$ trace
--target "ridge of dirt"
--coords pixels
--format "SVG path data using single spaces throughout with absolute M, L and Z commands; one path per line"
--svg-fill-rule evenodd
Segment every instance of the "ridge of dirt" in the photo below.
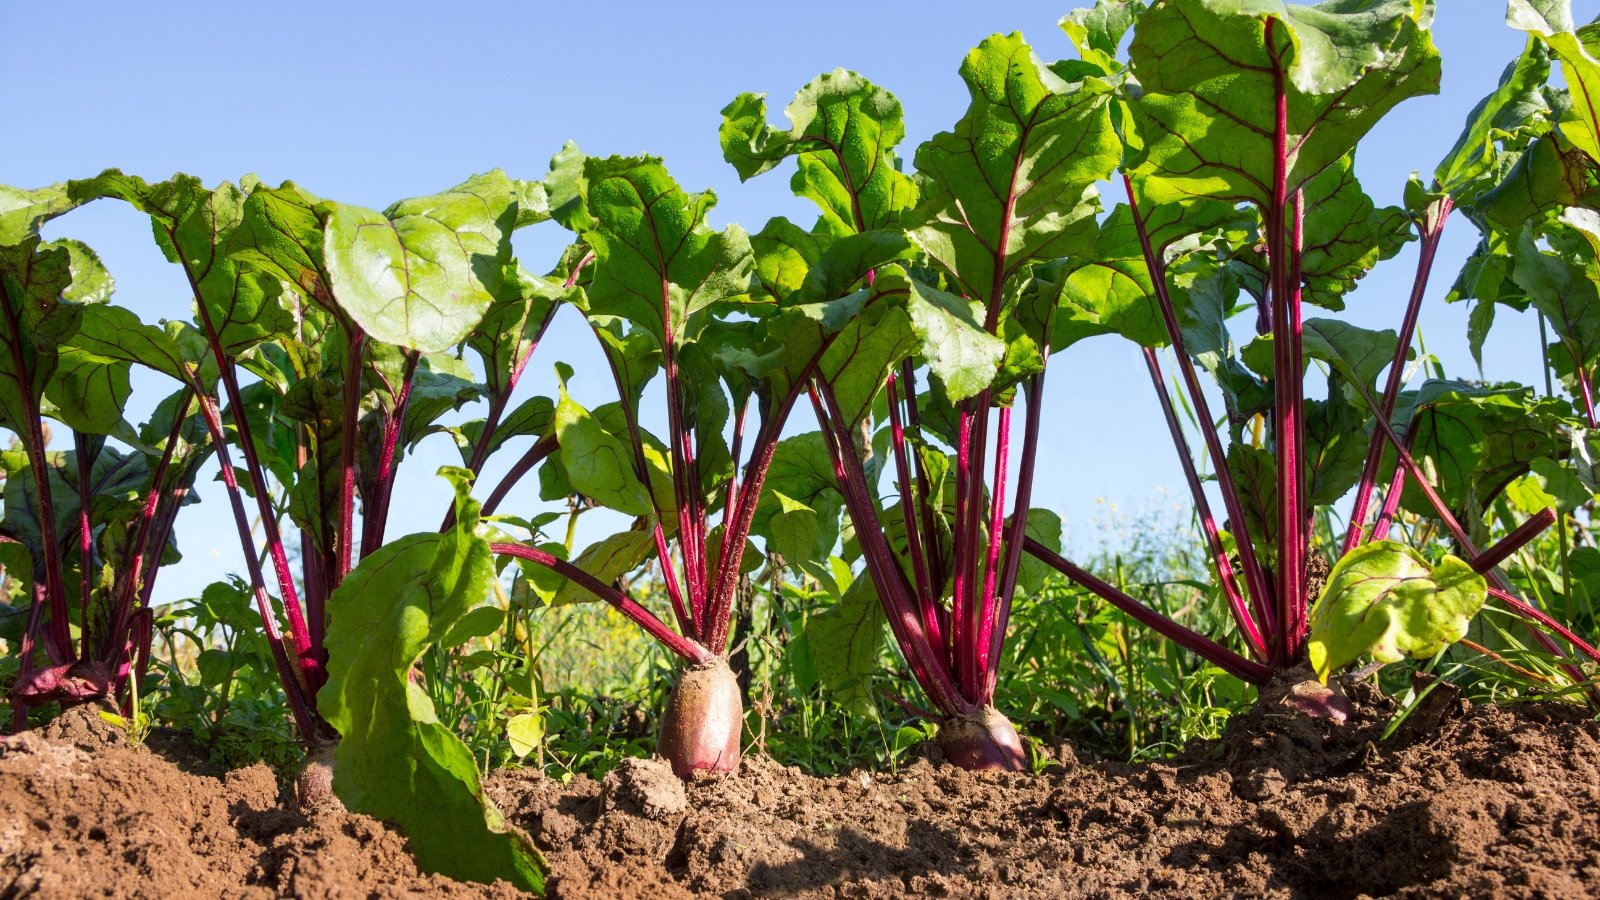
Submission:
M 854 772 L 821 779 L 758 757 L 747 758 L 737 776 L 682 784 L 661 761 L 629 760 L 601 781 L 580 777 L 566 785 L 533 772 L 506 770 L 491 775 L 486 789 L 509 819 L 529 831 L 552 865 L 551 895 L 558 898 L 807 897 L 1182 897 L 1234 895 L 1298 898 L 1477 896 L 1600 896 L 1600 725 L 1576 706 L 1470 707 L 1441 685 L 1387 741 L 1382 738 L 1394 705 L 1357 684 L 1346 684 L 1356 711 L 1343 727 L 1265 703 L 1233 720 L 1221 741 L 1193 745 L 1172 761 L 1151 764 L 1083 763 L 1062 746 L 1041 774 L 973 774 L 941 764 L 936 750 L 897 773 Z M 269 769 L 259 765 L 221 775 L 124 743 L 90 711 L 45 731 L 0 741 L 0 897 L 515 897 L 513 887 L 464 884 L 418 872 L 399 833 L 368 817 L 328 811 L 307 817 L 285 801 Z
M 1141 765 L 1078 763 L 1066 747 L 1042 774 L 972 774 L 923 758 L 897 774 L 858 772 L 818 779 L 760 758 L 748 758 L 737 777 L 690 783 L 683 806 L 649 799 L 663 763 L 638 762 L 598 783 L 582 777 L 566 787 L 532 773 L 502 772 L 491 777 L 487 790 L 509 818 L 527 829 L 552 863 L 552 896 L 563 898 L 720 896 L 877 897 L 1157 897 L 1600 896 L 1600 727 L 1577 708 L 1553 705 L 1470 708 L 1443 689 L 1387 742 L 1379 740 L 1394 705 L 1356 685 L 1347 685 L 1359 706 L 1345 727 L 1263 706 L 1237 718 L 1220 742 L 1194 746 L 1174 761 Z
M 402 836 L 373 818 L 330 811 L 307 817 L 283 797 L 271 769 L 260 764 L 215 777 L 186 771 L 151 751 L 131 746 L 115 726 L 98 727 L 98 713 L 83 706 L 57 719 L 40 734 L 26 733 L 0 741 L 0 898 L 103 898 L 400 898 L 405 897 L 498 898 L 523 896 L 508 884 L 470 885 L 419 873 Z

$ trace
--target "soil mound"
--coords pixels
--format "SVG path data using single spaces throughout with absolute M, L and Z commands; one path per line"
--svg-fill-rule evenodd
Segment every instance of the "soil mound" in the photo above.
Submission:
M 530 773 L 501 772 L 490 779 L 489 793 L 512 820 L 529 830 L 553 866 L 552 895 L 563 898 L 716 896 L 951 897 L 1259 896 L 1321 898 L 1372 896 L 1600 896 L 1600 727 L 1577 708 L 1551 705 L 1468 708 L 1441 687 L 1390 739 L 1382 739 L 1393 705 L 1350 684 L 1358 711 L 1345 726 L 1264 707 L 1236 719 L 1223 741 L 1194 747 L 1170 764 L 1079 764 L 1065 747 L 1044 774 L 972 774 L 923 759 L 895 775 L 860 773 L 818 779 L 763 759 L 747 759 L 737 777 L 701 780 L 687 786 L 687 804 L 640 801 L 639 773 L 613 774 L 604 785 L 580 777 L 567 787 Z
M 0 897 L 74 898 L 297 898 L 521 897 L 510 885 L 478 886 L 420 874 L 401 836 L 372 818 L 341 813 L 322 813 L 308 819 L 282 797 L 273 773 L 262 764 L 216 777 L 184 771 L 169 760 L 98 730 L 98 714 L 72 716 L 71 710 L 42 734 L 23 734 L 0 742 Z
M 1222 741 L 1192 747 L 1168 764 L 1082 764 L 1063 746 L 1042 774 L 969 774 L 924 757 L 902 771 L 817 778 L 761 758 L 747 758 L 737 776 L 680 783 L 660 761 L 630 761 L 600 781 L 579 777 L 567 785 L 524 770 L 492 775 L 488 793 L 548 854 L 554 897 L 1177 897 L 1239 895 L 1304 898 L 1475 896 L 1600 896 L 1600 727 L 1579 708 L 1556 705 L 1469 708 L 1442 687 L 1386 740 L 1391 705 L 1350 685 L 1357 712 L 1344 727 L 1264 706 L 1235 719 Z M 262 765 L 218 776 L 112 740 L 87 752 L 65 733 L 62 741 L 28 734 L 0 743 L 0 897 L 513 897 L 509 885 L 468 885 L 418 873 L 401 835 L 368 817 L 324 810 L 304 817 Z

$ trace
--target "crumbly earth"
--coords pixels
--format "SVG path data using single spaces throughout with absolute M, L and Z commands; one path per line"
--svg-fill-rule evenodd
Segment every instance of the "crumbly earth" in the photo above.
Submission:
M 1600 727 L 1581 708 L 1559 705 L 1469 708 L 1442 686 L 1386 740 L 1382 736 L 1393 706 L 1355 684 L 1349 688 L 1358 712 L 1342 727 L 1266 705 L 1234 720 L 1222 741 L 1192 746 L 1174 761 L 1143 765 L 1079 762 L 1066 747 L 1041 774 L 971 774 L 942 764 L 934 751 L 901 771 L 816 778 L 752 755 L 736 776 L 681 784 L 661 762 L 632 761 L 599 781 L 580 777 L 567 785 L 524 771 L 496 772 L 487 789 L 510 819 L 529 831 L 552 865 L 551 895 L 565 898 L 674 897 L 1194 897 L 1236 895 L 1283 897 L 1438 896 L 1535 897 L 1600 895 Z M 26 736 L 0 744 L 0 897 L 307 897 L 516 896 L 510 887 L 466 885 L 417 873 L 399 834 L 364 816 L 328 812 L 308 819 L 284 804 L 270 773 L 260 766 L 218 776 L 185 770 L 150 750 Z

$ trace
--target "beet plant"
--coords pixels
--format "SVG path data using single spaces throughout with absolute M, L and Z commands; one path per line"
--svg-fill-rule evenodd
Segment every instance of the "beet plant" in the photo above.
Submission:
M 942 721 L 939 740 L 948 760 L 968 768 L 1024 769 L 1026 761 L 1016 729 L 992 704 L 1011 601 L 1022 574 L 1024 540 L 1031 529 L 1053 542 L 1060 523 L 1031 514 L 1030 498 L 1039 444 L 1043 373 L 1051 348 L 1056 306 L 1043 288 L 1074 258 L 1091 250 L 1098 199 L 1092 184 L 1110 175 L 1118 158 L 1109 82 L 1045 67 L 1018 35 L 996 35 L 971 52 L 961 69 L 972 103 L 955 130 L 930 139 L 915 155 L 920 181 L 897 172 L 893 147 L 903 135 L 900 107 L 891 95 L 846 72 L 825 76 L 801 90 L 788 110 L 793 130 L 775 133 L 766 124 L 760 99 L 746 94 L 724 111 L 723 152 L 746 178 L 787 156 L 797 157 L 796 193 L 817 200 L 824 213 L 808 240 L 829 243 L 829 252 L 868 241 L 891 244 L 901 232 L 910 240 L 911 271 L 875 272 L 873 290 L 902 292 L 897 318 L 873 329 L 872 366 L 817 370 L 808 390 L 822 430 L 818 444 L 828 458 L 874 588 L 908 667 Z M 1022 439 L 1014 498 L 1006 515 L 1013 407 L 1022 406 Z M 877 487 L 881 467 L 891 467 L 898 500 L 880 504 Z M 886 424 L 887 460 L 863 440 L 879 422 Z
M 130 359 L 149 350 L 152 334 L 164 350 L 172 343 L 167 333 L 141 325 L 131 313 L 109 303 L 114 283 L 92 250 L 76 240 L 42 241 L 39 227 L 78 205 L 63 184 L 32 191 L 0 188 L 0 342 L 0 415 L 18 444 L 0 458 L 6 474 L 3 561 L 8 576 L 32 598 L 20 633 L 15 634 L 19 667 L 11 688 L 12 730 L 23 728 L 29 707 L 56 702 L 65 705 L 97 701 L 131 714 L 136 685 L 149 663 L 152 628 L 151 598 L 160 567 L 177 559 L 171 532 L 180 507 L 189 501 L 197 470 L 213 450 L 197 420 L 194 391 L 186 387 L 162 401 L 146 424 L 136 429 L 122 418 L 130 392 Z M 202 368 L 175 350 L 162 363 L 186 371 L 197 385 L 205 376 Z M 50 451 L 46 417 L 70 434 L 71 451 Z M 131 448 L 120 451 L 108 437 Z
M 128 316 L 110 318 L 89 330 L 92 351 L 123 366 L 136 362 L 175 378 L 195 404 L 218 460 L 265 637 L 308 758 L 299 783 L 302 801 L 312 806 L 337 793 L 352 806 L 386 816 L 411 832 L 427 867 L 477 878 L 504 877 L 529 888 L 540 884 L 544 865 L 524 839 L 506 830 L 483 800 L 469 752 L 437 723 L 429 707 L 386 683 L 375 668 L 341 681 L 335 715 L 324 716 L 317 698 L 330 675 L 361 665 L 368 634 L 328 626 L 341 615 L 335 595 L 361 559 L 375 556 L 383 543 L 394 481 L 405 448 L 440 428 L 438 418 L 481 396 L 470 368 L 453 350 L 465 341 L 484 358 L 491 422 L 470 422 L 454 430 L 470 477 L 491 451 L 517 433 L 539 435 L 549 427 L 549 401 L 505 415 L 510 389 L 566 287 L 563 279 L 531 276 L 510 256 L 510 233 L 547 217 L 543 186 L 490 172 L 436 195 L 400 201 L 382 212 L 324 200 L 289 182 L 274 188 L 254 180 L 208 188 L 189 175 L 154 184 L 112 169 L 66 188 L 73 204 L 111 196 L 149 215 L 158 246 L 183 272 L 193 294 L 194 321 L 153 329 Z M 385 805 L 388 776 L 370 759 L 405 759 L 420 751 L 407 796 L 434 800 Z M 299 531 L 300 578 L 292 571 L 281 521 L 286 517 Z M 442 628 L 466 610 L 436 610 Z M 471 840 L 480 842 L 487 857 L 458 851 Z M 396 654 L 411 646 L 398 636 L 385 643 Z M 269 591 L 263 560 L 272 567 L 277 597 Z M 251 503 L 265 546 L 252 535 Z M 352 616 L 361 606 L 347 590 Z
M 1029 548 L 1053 567 L 1151 627 L 1246 681 L 1260 684 L 1308 663 L 1320 679 L 1365 654 L 1389 663 L 1406 655 L 1427 658 L 1461 637 L 1488 594 L 1587 653 L 1587 645 L 1511 590 L 1494 568 L 1554 518 L 1542 509 L 1481 554 L 1467 529 L 1510 479 L 1528 470 L 1519 440 L 1549 431 L 1550 412 L 1513 399 L 1493 410 L 1497 393 L 1436 381 L 1402 394 L 1416 321 L 1444 224 L 1457 200 L 1483 191 L 1483 181 L 1516 156 L 1499 145 L 1525 98 L 1514 83 L 1484 100 L 1431 187 L 1412 181 L 1404 208 L 1377 209 L 1353 176 L 1356 143 L 1385 113 L 1408 98 L 1437 91 L 1439 61 L 1428 33 L 1433 4 L 1379 1 L 1308 6 L 1201 3 L 1106 3 L 1064 21 L 1086 64 L 1117 83 L 1124 117 L 1121 175 L 1129 200 L 1102 223 L 1093 262 L 1063 279 L 1062 296 L 1075 332 L 1116 332 L 1140 344 L 1188 481 L 1213 567 L 1247 657 L 1194 633 L 1042 546 Z M 1417 273 L 1396 334 L 1303 315 L 1307 303 L 1337 313 L 1360 276 L 1407 241 L 1411 229 L 1421 242 Z M 1158 362 L 1161 347 L 1171 347 L 1227 517 L 1218 523 Z M 1402 501 L 1408 510 L 1441 521 L 1460 556 L 1385 540 Z M 1317 548 L 1312 538 L 1313 512 L 1355 491 L 1348 536 Z M 1315 689 L 1290 695 L 1309 711 L 1343 719 L 1345 702 L 1335 692 Z M 1255 339 L 1236 348 L 1227 323 L 1238 312 L 1254 313 Z M 1198 369 L 1208 371 L 1227 408 L 1220 434 Z M 1450 429 L 1464 411 L 1499 418 L 1500 428 Z M 1306 370 L 1314 363 L 1324 375 L 1326 400 L 1307 399 Z M 1380 476 L 1392 472 L 1376 522 L 1368 523 Z M 1128 27 L 1135 29 L 1126 68 L 1113 54 Z
M 618 401 L 588 410 L 566 392 L 573 373 L 564 366 L 552 433 L 560 451 L 547 462 L 549 477 L 596 504 L 634 518 L 631 528 L 594 543 L 574 560 L 565 560 L 561 545 L 495 544 L 495 552 L 520 559 L 532 573 L 548 569 L 565 583 L 551 598 L 557 604 L 593 597 L 610 604 L 680 658 L 686 666 L 663 719 L 659 749 L 679 775 L 734 771 L 739 763 L 743 720 L 741 694 L 727 663 L 730 622 L 742 578 L 759 560 L 749 541 L 784 423 L 813 371 L 830 366 L 862 340 L 886 293 L 834 297 L 903 247 L 860 246 L 831 260 L 830 283 L 780 298 L 764 291 L 756 269 L 772 274 L 769 257 L 756 258 L 750 237 L 736 225 L 718 233 L 703 222 L 715 195 L 685 193 L 654 158 L 582 158 L 570 149 L 555 164 L 571 176 L 551 191 L 553 213 L 594 256 L 578 299 L 608 362 Z M 658 565 L 675 629 L 613 583 L 652 559 Z M 642 423 L 646 394 L 659 384 L 667 437 L 657 439 Z

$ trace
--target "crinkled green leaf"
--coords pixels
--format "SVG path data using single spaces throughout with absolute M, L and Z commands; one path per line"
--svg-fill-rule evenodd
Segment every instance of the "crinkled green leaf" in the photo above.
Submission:
M 1121 40 L 1133 26 L 1145 4 L 1143 0 L 1098 0 L 1093 7 L 1074 10 L 1061 18 L 1058 23 L 1077 49 L 1081 59 L 1098 67 L 1108 75 L 1122 68 L 1116 57 Z
M 200 304 L 226 355 L 238 357 L 262 342 L 291 333 L 293 320 L 281 301 L 282 289 L 278 279 L 244 267 L 229 252 L 243 220 L 247 195 L 238 187 L 226 182 L 213 189 L 206 189 L 198 178 L 181 174 L 155 185 L 113 169 L 87 180 L 68 183 L 73 198 L 116 197 L 150 216 L 157 241 L 169 261 L 182 266 Z
M 1483 508 L 1513 479 L 1525 474 L 1534 460 L 1559 454 L 1565 447 L 1555 428 L 1565 402 L 1533 399 L 1530 389 L 1519 387 L 1494 388 L 1446 381 L 1430 381 L 1415 395 L 1407 395 L 1402 406 L 1411 405 L 1409 430 L 1414 431 L 1412 452 L 1434 488 L 1456 516 L 1464 521 Z M 1401 501 L 1404 508 L 1423 516 L 1436 515 L 1429 500 L 1409 480 Z M 1406 410 L 1400 409 L 1395 418 L 1403 420 Z
M 1273 198 L 1277 100 L 1281 91 L 1287 105 L 1287 193 L 1289 197 L 1350 151 L 1383 115 L 1408 97 L 1438 92 L 1440 61 L 1428 30 L 1434 10 L 1431 0 L 1334 0 L 1315 6 L 1290 5 L 1279 0 L 1190 0 L 1155 4 L 1141 18 L 1130 50 L 1131 68 L 1145 92 L 1132 106 L 1145 150 L 1137 166 L 1155 203 L 1180 202 L 1191 196 L 1207 196 L 1269 208 Z
M 1303 301 L 1335 311 L 1344 309 L 1343 297 L 1379 261 L 1393 257 L 1412 237 L 1411 220 L 1400 207 L 1377 208 L 1355 178 L 1355 156 L 1353 152 L 1332 163 L 1305 186 L 1302 254 L 1299 260 Z M 1264 285 L 1268 264 L 1265 253 L 1253 248 L 1235 257 L 1260 273 Z
M 1325 682 L 1330 674 L 1366 655 L 1386 664 L 1409 657 L 1425 660 L 1465 635 L 1470 621 L 1484 603 L 1488 592 L 1485 580 L 1460 559 L 1448 555 L 1433 567 L 1415 550 L 1397 542 L 1375 541 L 1348 553 L 1337 563 L 1311 613 L 1307 653 L 1318 678 Z
M 985 330 L 981 319 L 982 309 L 975 303 L 949 293 L 912 281 L 906 305 L 912 333 L 919 342 L 918 353 L 931 373 L 943 381 L 949 398 L 955 403 L 977 394 L 992 383 L 1005 352 L 1005 344 Z
M 716 200 L 714 193 L 686 194 L 657 159 L 649 157 L 612 157 L 604 159 L 589 158 L 584 161 L 585 203 L 593 224 L 581 233 L 596 255 L 594 278 L 586 293 L 591 314 L 621 317 L 664 343 L 668 330 L 678 342 L 688 337 L 689 318 L 711 304 L 747 295 L 751 288 L 753 260 L 748 235 L 736 225 L 717 233 L 703 222 Z
M 918 198 L 914 181 L 898 170 L 894 148 L 905 135 L 900 103 L 892 94 L 855 73 L 838 68 L 813 80 L 799 91 L 784 111 L 792 126 L 788 131 L 774 131 L 768 123 L 764 95 L 743 93 L 722 110 L 721 143 L 724 156 L 744 181 L 769 170 L 791 155 L 797 157 L 798 168 L 791 184 L 796 195 L 813 200 L 823 212 L 816 230 L 841 235 L 893 227 Z
M 1456 143 L 1435 170 L 1435 182 L 1462 203 L 1470 203 L 1484 190 L 1494 185 L 1526 147 L 1529 141 L 1549 127 L 1540 125 L 1550 111 L 1543 92 L 1550 70 L 1548 55 L 1539 41 L 1530 38 L 1523 53 L 1505 69 L 1496 88 L 1469 113 L 1466 126 Z
M 1600 30 L 1593 25 L 1577 27 L 1573 19 L 1570 0 L 1509 0 L 1507 12 L 1507 25 L 1540 37 L 1560 61 L 1564 79 L 1573 99 L 1568 120 L 1562 123 L 1567 137 L 1594 160 L 1600 161 L 1600 57 Z
M 963 294 L 982 303 L 994 319 L 1007 299 L 1006 284 L 1030 262 L 1087 252 L 1093 239 L 1098 201 L 1092 184 L 1109 176 L 1121 157 L 1121 145 L 1111 125 L 1109 84 L 1095 77 L 1071 84 L 1043 65 L 1019 34 L 991 36 L 969 53 L 960 70 L 971 97 L 968 110 L 952 132 L 940 133 L 917 149 L 916 166 L 928 179 L 911 236 L 950 276 Z
M 15 245 L 0 247 L 0 303 L 5 304 L 7 314 L 0 320 L 0 413 L 5 427 L 21 435 L 31 428 L 46 389 L 58 371 L 61 347 L 79 327 L 83 305 L 62 300 L 72 281 L 72 259 L 67 247 L 42 243 L 34 235 Z

